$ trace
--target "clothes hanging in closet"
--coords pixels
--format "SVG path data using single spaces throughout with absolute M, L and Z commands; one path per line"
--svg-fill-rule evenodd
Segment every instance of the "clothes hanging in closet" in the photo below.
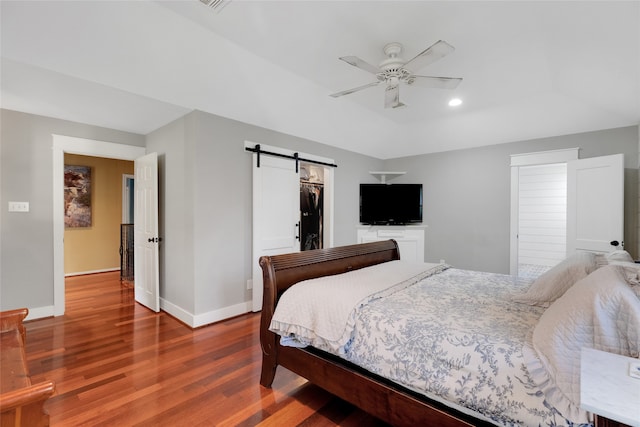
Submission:
M 301 250 L 321 249 L 323 240 L 322 232 L 323 214 L 323 184 L 319 183 L 301 183 L 300 189 L 301 228 L 300 233 Z

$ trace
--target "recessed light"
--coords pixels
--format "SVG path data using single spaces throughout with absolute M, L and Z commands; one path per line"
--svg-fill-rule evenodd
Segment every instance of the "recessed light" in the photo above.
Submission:
M 462 100 L 458 98 L 454 98 L 449 101 L 448 105 L 452 107 L 458 106 L 462 104 Z

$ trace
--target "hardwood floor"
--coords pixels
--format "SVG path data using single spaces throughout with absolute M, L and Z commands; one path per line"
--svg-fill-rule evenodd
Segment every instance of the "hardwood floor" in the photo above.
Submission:
M 121 285 L 118 272 L 66 278 L 66 315 L 27 322 L 27 357 L 33 382 L 50 379 L 56 382 L 56 393 L 44 407 L 50 412 L 51 426 L 368 426 L 386 426 L 383 422 L 314 386 L 287 370 L 279 367 L 272 390 L 259 386 L 261 355 L 259 343 L 259 314 L 249 314 L 194 330 L 163 312 L 155 314 L 133 301 L 133 288 Z

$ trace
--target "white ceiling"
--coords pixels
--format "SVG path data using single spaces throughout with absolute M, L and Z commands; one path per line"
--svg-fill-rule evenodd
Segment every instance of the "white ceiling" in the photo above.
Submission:
M 196 109 L 384 159 L 640 124 L 640 1 L 292 1 L 230 1 L 218 14 L 196 0 L 168 1 L 1 1 L 1 107 L 144 134 Z M 385 110 L 383 85 L 335 99 L 327 95 L 375 81 L 374 77 L 337 59 L 351 54 L 375 65 L 384 59 L 383 46 L 392 41 L 403 43 L 405 60 L 411 58 L 441 38 L 456 47 L 455 52 L 419 71 L 425 75 L 461 77 L 465 80 L 454 91 L 401 86 L 400 97 L 406 108 Z M 462 106 L 453 109 L 446 104 L 453 95 L 464 100 Z

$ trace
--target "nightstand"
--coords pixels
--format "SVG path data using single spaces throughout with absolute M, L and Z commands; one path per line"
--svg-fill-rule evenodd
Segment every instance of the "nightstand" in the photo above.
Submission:
M 630 363 L 640 361 L 636 359 L 583 347 L 581 355 L 581 408 L 591 412 L 596 415 L 595 427 L 614 427 L 627 425 L 636 427 L 640 427 L 640 379 L 629 376 Z

